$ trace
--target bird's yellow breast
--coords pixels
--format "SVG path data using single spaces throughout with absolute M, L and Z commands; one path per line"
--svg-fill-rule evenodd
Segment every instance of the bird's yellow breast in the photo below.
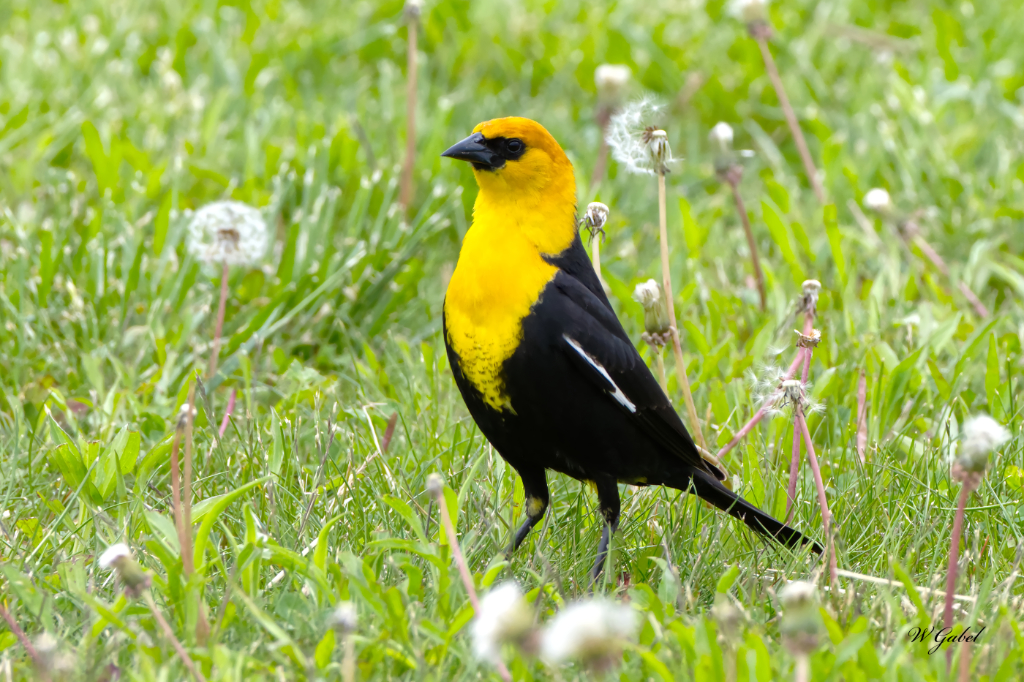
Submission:
M 458 356 L 461 373 L 480 393 L 487 404 L 497 411 L 511 408 L 502 377 L 502 364 L 512 355 L 522 339 L 522 322 L 539 298 L 544 288 L 557 272 L 557 268 L 544 260 L 535 245 L 518 230 L 496 229 L 477 220 L 465 237 L 459 259 L 447 291 L 444 310 L 448 341 Z

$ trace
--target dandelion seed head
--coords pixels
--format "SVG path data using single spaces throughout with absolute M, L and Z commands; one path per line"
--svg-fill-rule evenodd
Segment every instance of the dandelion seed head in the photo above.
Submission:
M 653 278 L 636 286 L 633 293 L 633 299 L 642 305 L 644 312 L 644 319 L 645 333 L 650 336 L 644 338 L 650 339 L 659 338 L 668 332 L 671 326 L 661 289 L 658 283 Z
M 404 7 L 404 12 L 407 18 L 411 20 L 419 18 L 422 12 L 423 0 L 406 0 Z
M 816 586 L 811 582 L 797 580 L 788 583 L 779 591 L 779 599 L 784 609 L 803 608 L 814 603 L 817 599 L 818 591 Z
M 733 0 L 729 9 L 729 13 L 733 16 L 748 24 L 757 21 L 764 21 L 767 16 L 767 0 Z
M 719 122 L 710 130 L 709 139 L 712 144 L 718 147 L 719 151 L 724 154 L 730 152 L 734 137 L 733 128 L 728 124 L 724 122 Z
M 188 250 L 200 261 L 210 264 L 226 263 L 230 265 L 252 266 L 257 264 L 267 250 L 269 238 L 267 226 L 259 210 L 242 202 L 232 201 L 217 201 L 202 207 L 192 215 L 188 228 Z
M 788 402 L 796 403 L 802 400 L 804 389 L 803 383 L 799 380 L 793 379 L 789 379 L 781 383 L 781 390 Z
M 444 482 L 442 476 L 436 472 L 430 474 L 427 479 L 426 486 L 427 492 L 434 498 L 439 497 L 443 492 Z
M 654 279 L 650 279 L 645 282 L 636 285 L 632 296 L 633 300 L 641 304 L 645 309 L 661 301 L 661 292 L 658 284 Z
M 480 610 L 473 623 L 472 630 L 473 643 L 475 655 L 482 660 L 493 662 L 500 660 L 501 647 L 507 643 L 522 646 L 534 631 L 533 615 L 520 589 L 515 583 L 510 581 L 497 586 L 489 591 L 480 601 Z
M 355 630 L 358 624 L 358 616 L 354 604 L 350 601 L 344 601 L 339 603 L 337 607 L 331 611 L 328 617 L 328 625 L 335 630 L 338 634 L 345 635 L 349 634 Z
M 804 581 L 792 581 L 783 587 L 778 596 L 783 608 L 782 620 L 780 627 L 786 648 L 795 654 L 807 653 L 816 647 L 820 622 L 820 616 L 818 606 L 818 591 L 815 584 Z
M 610 212 L 608 206 L 600 202 L 590 202 L 584 215 L 584 225 L 593 232 L 601 230 L 607 222 Z
M 123 586 L 126 595 L 133 598 L 138 596 L 151 585 L 151 576 L 133 559 L 129 546 L 123 543 L 117 543 L 108 547 L 100 556 L 98 562 L 101 568 L 115 571 Z
M 595 84 L 597 88 L 599 100 L 605 104 L 615 105 L 621 102 L 631 77 L 631 71 L 628 66 L 619 64 L 600 64 L 595 71 Z
M 1003 426 L 987 415 L 977 415 L 964 422 L 959 453 L 955 463 L 966 472 L 983 473 L 987 467 L 991 452 L 1008 441 L 1011 436 L 1010 432 Z
M 807 399 L 805 399 L 803 406 L 804 414 L 822 414 L 825 410 L 824 402 Z
M 101 568 L 106 569 L 114 568 L 120 560 L 131 556 L 131 551 L 127 544 L 123 543 L 117 543 L 108 547 L 100 556 L 98 562 Z
M 676 161 L 671 156 L 666 134 L 652 125 L 662 112 L 664 107 L 651 98 L 643 98 L 627 105 L 609 121 L 606 139 L 614 159 L 625 166 L 628 172 L 646 174 L 658 174 L 667 171 L 667 165 Z
M 596 599 L 574 603 L 562 610 L 545 629 L 541 645 L 542 658 L 555 664 L 572 659 L 579 659 L 585 663 L 601 667 L 609 664 L 620 654 L 623 644 L 634 635 L 637 625 L 636 615 L 632 608 L 603 599 Z
M 763 365 L 760 369 L 760 373 L 754 376 L 754 385 L 755 389 L 760 388 L 771 390 L 775 389 L 783 379 L 785 375 L 784 369 L 772 363 Z
M 879 188 L 873 188 L 866 193 L 863 199 L 863 204 L 865 208 L 872 211 L 883 212 L 889 209 L 891 204 L 890 194 L 885 189 Z
M 802 288 L 804 295 L 813 295 L 821 291 L 822 286 L 820 281 L 812 279 L 807 279 L 802 284 Z

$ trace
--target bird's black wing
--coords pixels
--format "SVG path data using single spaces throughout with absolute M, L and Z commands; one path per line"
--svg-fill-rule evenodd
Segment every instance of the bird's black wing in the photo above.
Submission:
M 608 399 L 616 401 L 636 425 L 663 448 L 698 470 L 708 473 L 721 480 L 725 477 L 724 473 L 701 457 L 690 435 L 659 384 L 624 331 L 613 311 L 577 279 L 560 271 L 545 294 L 545 305 L 558 310 L 564 318 L 560 321 L 561 339 L 554 340 L 570 360 L 571 364 L 594 384 L 608 394 Z M 559 297 L 560 301 L 551 301 L 548 297 Z

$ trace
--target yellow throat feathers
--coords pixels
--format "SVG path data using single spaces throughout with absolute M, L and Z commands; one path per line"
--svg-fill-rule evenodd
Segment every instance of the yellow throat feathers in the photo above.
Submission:
M 558 143 L 542 126 L 528 119 L 512 117 L 483 122 L 474 129 L 488 139 L 499 137 L 520 139 L 527 147 L 526 153 L 497 170 L 473 170 L 480 190 L 474 205 L 473 222 L 463 241 L 459 259 L 447 291 L 444 310 L 448 341 L 459 357 L 460 370 L 491 408 L 499 411 L 511 408 L 502 377 L 502 366 L 519 345 L 522 335 L 522 322 L 558 269 L 541 256 L 559 254 L 571 245 L 575 237 L 575 182 L 571 164 Z

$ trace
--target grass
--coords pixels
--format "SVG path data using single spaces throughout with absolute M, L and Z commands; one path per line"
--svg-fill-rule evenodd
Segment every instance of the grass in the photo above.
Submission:
M 631 65 L 635 93 L 652 92 L 671 105 L 664 126 L 681 163 L 668 178 L 670 258 L 694 397 L 712 450 L 725 444 L 756 409 L 750 378 L 782 348 L 781 365 L 791 358 L 800 282 L 813 277 L 823 282 L 810 392 L 827 409 L 808 418 L 835 522 L 839 568 L 896 582 L 894 586 L 841 577 L 842 593 L 822 592 L 823 629 L 810 661 L 812 680 L 953 679 L 964 660 L 976 679 L 1017 680 L 1024 670 L 1019 569 L 1024 485 L 1020 408 L 1024 303 L 1024 171 L 1020 142 L 1024 47 L 1008 26 L 1020 16 L 1019 3 L 787 2 L 771 6 L 772 50 L 831 203 L 822 211 L 806 179 L 756 44 L 720 2 L 514 3 L 427 2 L 421 17 L 415 195 L 405 224 L 396 192 L 404 153 L 405 27 L 401 2 L 23 2 L 0 6 L 0 525 L 0 602 L 32 640 L 50 632 L 67 680 L 140 679 L 185 679 L 188 673 L 145 604 L 128 600 L 96 559 L 108 544 L 126 541 L 154 578 L 150 593 L 203 675 L 212 680 L 341 679 L 345 646 L 325 623 L 332 606 L 351 599 L 359 616 L 354 636 L 358 679 L 493 679 L 495 671 L 473 658 L 466 626 L 472 614 L 425 487 L 428 474 L 442 471 L 461 544 L 480 588 L 513 577 L 535 599 L 540 621 L 584 593 L 599 529 L 590 490 L 554 475 L 548 517 L 508 565 L 502 553 L 523 510 L 518 479 L 475 429 L 453 385 L 440 336 L 440 308 L 476 190 L 469 169 L 438 157 L 482 119 L 516 113 L 542 120 L 569 153 L 577 171 L 581 206 L 596 198 L 612 207 L 601 263 L 614 305 L 638 344 L 643 321 L 631 289 L 658 272 L 657 205 L 653 185 L 612 165 L 591 195 L 585 189 L 600 148 L 592 72 L 602 61 Z M 638 638 L 624 653 L 619 679 L 771 679 L 791 677 L 796 658 L 781 644 L 777 591 L 788 577 L 823 581 L 821 564 L 766 546 L 726 517 L 670 490 L 627 488 L 605 592 L 629 601 L 643 618 Z M 221 274 L 195 263 L 183 244 L 190 210 L 228 196 L 261 207 L 277 235 L 261 269 L 232 270 L 219 373 L 197 389 L 193 523 L 195 574 L 186 580 L 171 511 L 169 449 L 191 378 L 208 364 Z M 945 460 L 967 415 L 987 411 L 1013 431 L 967 508 L 957 622 L 987 628 L 976 645 L 956 644 L 953 669 L 906 633 L 940 622 L 950 529 L 959 491 Z M 738 491 L 779 517 L 785 513 L 791 420 L 780 417 L 759 428 L 726 458 Z M 716 180 L 707 132 L 720 119 L 735 126 L 737 149 L 751 149 L 741 184 L 762 258 L 769 306 L 761 313 L 744 234 L 729 190 Z M 864 192 L 884 186 L 951 267 L 947 279 L 886 222 L 856 209 Z M 0 632 L 0 667 L 7 679 L 36 679 L 26 650 L 8 630 Z M 587 679 L 577 666 L 557 668 L 508 652 L 514 679 Z M 813 483 L 807 470 L 798 483 L 797 527 L 821 539 Z M 862 370 L 867 378 L 867 456 L 862 466 L 856 452 L 857 387 Z M 739 628 L 725 628 L 710 610 L 719 592 L 742 611 Z M 959 290 L 964 280 L 994 315 L 981 319 Z M 233 388 L 239 401 L 223 440 L 214 438 Z

